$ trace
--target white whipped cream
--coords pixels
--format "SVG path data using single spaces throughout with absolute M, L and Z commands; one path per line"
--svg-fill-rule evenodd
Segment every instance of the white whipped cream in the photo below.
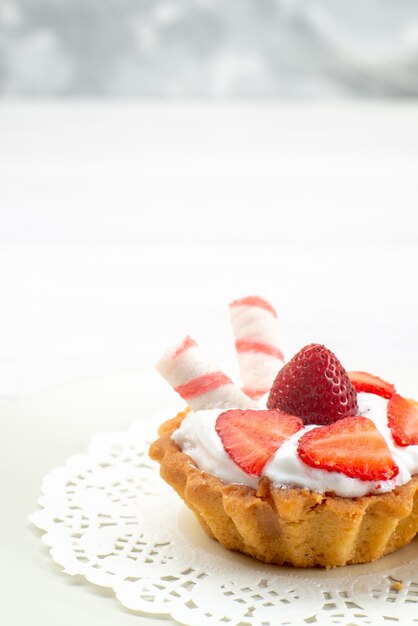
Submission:
M 412 475 L 418 473 L 418 445 L 398 446 L 394 441 L 387 425 L 387 400 L 374 394 L 366 393 L 358 393 L 359 414 L 372 420 L 386 441 L 393 458 L 399 469 L 398 475 L 391 480 L 381 481 L 365 481 L 349 477 L 339 472 L 310 467 L 301 460 L 297 453 L 298 439 L 309 430 L 319 427 L 314 425 L 306 426 L 286 440 L 266 465 L 262 474 L 271 480 L 276 488 L 299 487 L 322 493 L 331 492 L 343 497 L 357 497 L 369 494 L 376 494 L 388 492 L 409 481 Z M 182 450 L 190 456 L 203 471 L 213 474 L 225 483 L 237 483 L 256 488 L 260 478 L 248 474 L 238 467 L 225 451 L 221 440 L 215 429 L 217 418 L 222 411 L 217 410 L 203 410 L 189 413 L 178 430 L 173 433 L 172 438 Z M 259 408 L 265 408 L 262 402 Z
M 223 444 L 215 428 L 217 418 L 222 410 L 216 409 L 214 410 L 203 410 L 189 413 L 183 420 L 179 429 L 173 433 L 172 438 L 179 447 L 194 460 L 198 467 L 206 472 L 214 475 L 226 483 L 241 483 L 257 489 L 258 477 L 247 474 L 231 459 L 224 449 Z

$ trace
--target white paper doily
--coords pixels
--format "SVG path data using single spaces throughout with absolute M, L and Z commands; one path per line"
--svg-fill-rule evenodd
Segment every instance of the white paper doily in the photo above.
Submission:
M 269 626 L 310 624 L 347 626 L 358 625 L 418 624 L 418 540 L 405 548 L 372 564 L 349 566 L 328 571 L 271 566 L 237 553 L 229 552 L 205 534 L 180 498 L 160 479 L 158 465 L 148 458 L 148 445 L 155 437 L 157 426 L 174 413 L 164 412 L 146 422 L 138 421 L 129 431 L 94 435 L 87 453 L 70 457 L 65 465 L 52 471 L 44 478 L 39 510 L 30 516 L 32 523 L 44 531 L 43 542 L 50 547 L 50 555 L 70 575 L 82 574 L 91 583 L 112 588 L 120 602 L 126 607 L 146 614 L 171 616 L 180 623 L 192 626 Z

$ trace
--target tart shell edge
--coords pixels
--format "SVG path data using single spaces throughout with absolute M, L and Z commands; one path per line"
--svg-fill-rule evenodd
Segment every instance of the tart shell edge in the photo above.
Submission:
M 159 438 L 150 445 L 149 456 L 160 463 L 160 476 L 170 484 L 193 512 L 206 533 L 228 549 L 241 552 L 266 563 L 304 567 L 320 566 L 329 568 L 351 564 L 371 562 L 408 544 L 418 532 L 418 474 L 407 483 L 389 493 L 351 498 L 319 493 L 300 488 L 275 488 L 266 477 L 261 479 L 257 490 L 240 484 L 226 484 L 214 476 L 199 469 L 191 457 L 181 451 L 171 437 L 189 411 L 187 409 L 161 425 L 158 432 Z

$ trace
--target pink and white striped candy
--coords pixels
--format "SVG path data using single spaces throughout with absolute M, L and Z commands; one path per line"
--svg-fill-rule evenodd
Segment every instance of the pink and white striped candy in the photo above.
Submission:
M 157 370 L 194 411 L 205 409 L 222 408 L 247 408 L 254 405 L 253 401 L 222 372 L 215 366 L 206 360 L 200 348 L 192 338 L 187 336 L 183 341 L 167 351 L 156 365 Z
M 257 296 L 248 296 L 230 303 L 230 314 L 235 337 L 235 343 L 244 391 L 247 395 L 257 399 L 269 391 L 279 370 L 285 361 L 279 346 L 279 329 L 276 311 L 269 302 Z

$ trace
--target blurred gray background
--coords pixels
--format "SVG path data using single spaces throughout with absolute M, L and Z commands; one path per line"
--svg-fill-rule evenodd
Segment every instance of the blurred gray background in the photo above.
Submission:
M 360 2 L 345 0 L 0 0 L 0 94 L 8 96 L 56 96 L 233 97 L 275 97 L 416 96 L 418 92 L 418 4 L 416 0 L 364 0 Z

